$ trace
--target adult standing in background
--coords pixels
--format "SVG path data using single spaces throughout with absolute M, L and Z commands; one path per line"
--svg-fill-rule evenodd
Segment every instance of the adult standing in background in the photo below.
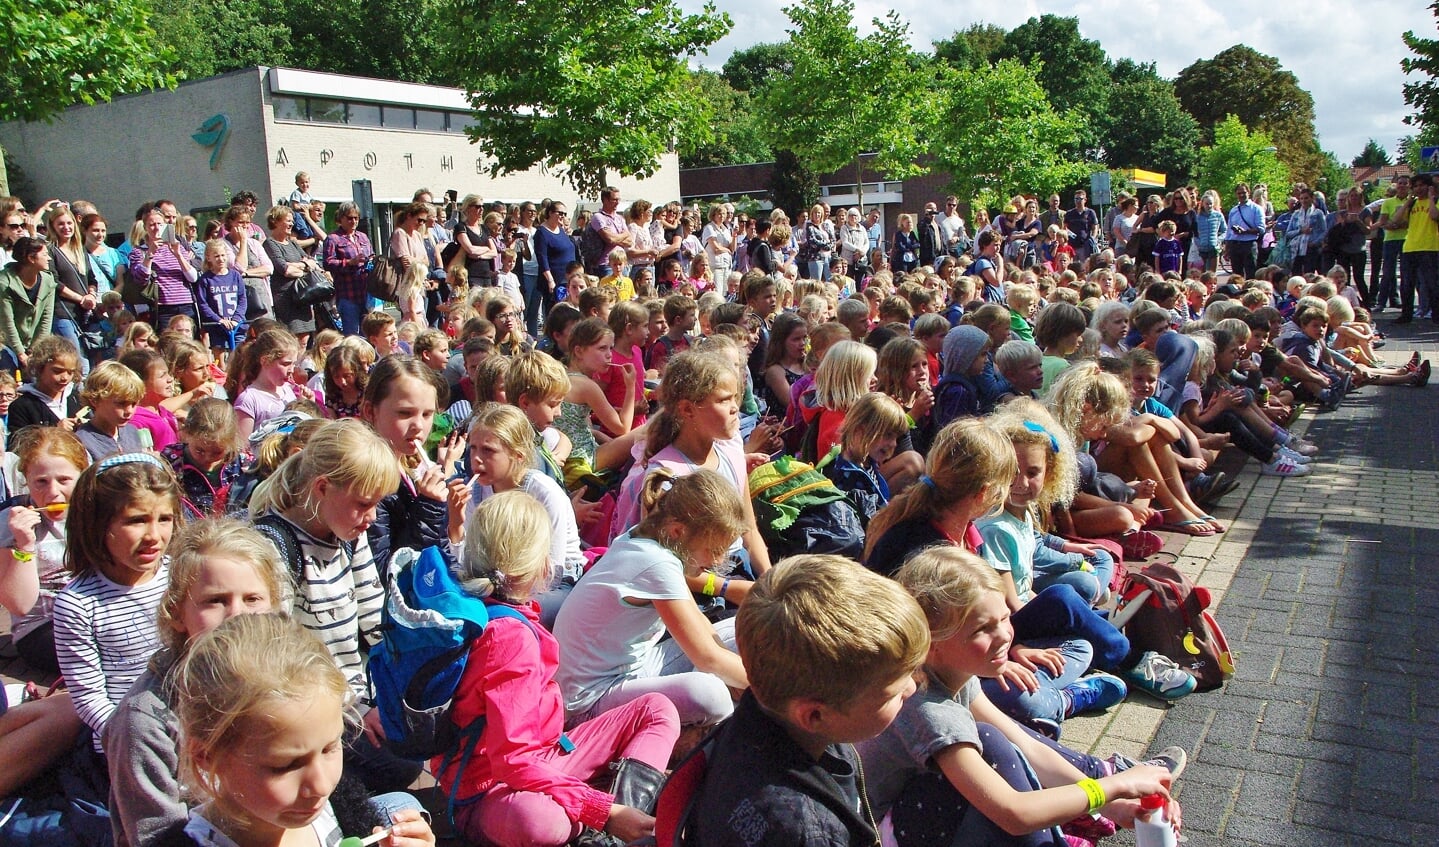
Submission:
M 724 204 L 714 204 L 709 211 L 709 222 L 703 227 L 700 237 L 711 274 L 711 278 L 718 289 L 723 291 L 733 264 L 734 239 L 726 223 L 726 210 Z
M 1126 253 L 1128 243 L 1139 220 L 1137 198 L 1127 196 L 1114 207 L 1114 212 L 1108 232 L 1112 249 L 1116 255 L 1122 255 Z
M 338 207 L 336 215 L 337 228 L 325 238 L 323 245 L 323 263 L 334 279 L 336 290 L 336 304 L 342 324 L 342 332 L 348 335 L 359 335 L 361 319 L 366 310 L 367 298 L 365 269 L 374 256 L 374 250 L 366 234 L 357 230 L 361 217 L 357 203 L 345 202 Z
M 1396 212 L 1395 221 L 1408 224 L 1401 258 L 1402 270 L 1401 316 L 1395 323 L 1410 323 L 1416 313 L 1415 300 L 1417 294 L 1419 302 L 1417 309 L 1421 317 L 1434 315 L 1433 307 L 1436 299 L 1436 286 L 1439 282 L 1439 223 L 1439 206 L 1434 203 L 1435 190 L 1433 178 L 1430 174 L 1420 174 L 1412 179 L 1410 195 Z
M 1080 190 L 1073 195 L 1074 207 L 1064 213 L 1064 228 L 1068 231 L 1068 243 L 1074 251 L 1075 262 L 1085 263 L 1097 250 L 1097 243 L 1099 235 L 1099 219 L 1094 210 L 1087 207 L 1087 192 Z
M 262 241 L 253 237 L 252 213 L 246 205 L 232 205 L 225 213 L 222 238 L 228 246 L 230 263 L 241 275 L 247 288 L 247 319 L 252 320 L 259 317 L 273 317 L 273 298 L 269 283 L 273 270 L 273 265 L 263 248 Z
M 846 211 L 845 221 L 841 228 L 839 238 L 841 255 L 849 264 L 851 268 L 866 268 L 870 247 L 870 239 L 865 227 L 860 224 L 859 208 L 851 208 Z
M 535 234 L 535 252 L 538 265 L 540 296 L 525 302 L 526 327 L 536 327 L 529 332 L 534 338 L 539 336 L 538 326 L 539 314 L 542 303 L 546 313 L 553 304 L 557 285 L 564 281 L 567 267 L 577 260 L 577 250 L 566 226 L 568 214 L 566 204 L 560 201 L 552 201 L 543 209 L 544 221 Z
M 629 277 L 636 278 L 640 270 L 646 268 L 653 268 L 658 254 L 658 249 L 653 239 L 650 225 L 652 221 L 652 203 L 643 199 L 638 199 L 632 202 L 628 211 L 629 228 L 632 238 L 632 245 L 625 249 L 630 266 Z
M 898 219 L 898 229 L 895 235 L 890 263 L 895 272 L 902 273 L 907 273 L 916 269 L 919 265 L 920 241 L 913 228 L 913 217 L 907 213 L 902 213 Z
M 833 252 L 834 240 L 825 228 L 824 207 L 815 203 L 811 208 L 809 214 L 802 227 L 803 241 L 799 257 L 801 276 L 807 279 L 824 280 L 828 278 L 829 270 L 829 259 Z
M 916 231 L 919 242 L 919 251 L 918 256 L 919 264 L 933 267 L 944 253 L 943 248 L 944 243 L 937 210 L 935 202 L 928 202 L 925 207 Z
M 454 240 L 464 254 L 468 285 L 475 288 L 495 285 L 494 261 L 498 254 L 490 238 L 490 233 L 481 220 L 485 216 L 483 202 L 479 195 L 471 194 L 464 197 L 460 209 L 461 221 L 455 226 Z
M 1043 231 L 1048 232 L 1051 226 L 1057 226 L 1063 229 L 1065 212 L 1060 207 L 1060 196 L 1055 192 L 1049 196 L 1047 209 L 1040 216 Z
M 1229 211 L 1227 218 L 1229 234 L 1225 242 L 1233 275 L 1244 279 L 1252 279 L 1257 269 L 1258 245 L 1265 231 L 1265 216 L 1263 208 L 1251 199 L 1248 184 L 1240 183 L 1235 188 L 1235 204 Z
M 1410 176 L 1398 175 L 1393 181 L 1394 193 L 1382 201 L 1377 226 L 1385 232 L 1382 253 L 1382 266 L 1380 287 L 1374 305 L 1376 310 L 1387 308 L 1399 302 L 1397 271 L 1408 227 L 1407 221 L 1395 221 L 1397 211 L 1407 203 L 1410 187 Z
M 884 246 L 884 230 L 881 220 L 881 211 L 879 207 L 871 207 L 865 219 L 865 225 L 869 241 L 868 255 L 872 255 L 877 250 L 883 252 Z
M 80 353 L 80 379 L 89 372 L 89 353 L 81 342 L 80 330 L 87 323 L 91 312 L 97 304 L 97 297 L 91 293 L 97 286 L 78 222 L 68 205 L 62 203 L 50 208 L 46 214 L 47 229 L 51 256 L 50 269 L 58 284 L 52 332 L 72 342 Z
M 1314 192 L 1311 188 L 1301 185 L 1297 192 L 1299 205 L 1291 214 L 1286 231 L 1291 246 L 1292 270 L 1295 276 L 1310 272 L 1322 272 L 1320 266 L 1324 240 L 1327 230 L 1327 214 L 1315 202 Z
M 183 314 L 195 317 L 198 326 L 193 287 L 198 277 L 192 252 L 176 238 L 168 241 L 162 237 L 166 226 L 163 213 L 157 208 L 153 208 L 144 216 L 145 234 L 142 244 L 132 250 L 129 262 L 130 276 L 142 287 L 153 279 L 157 283 L 159 291 L 156 319 L 156 329 L 162 332 L 172 317 Z M 248 229 L 248 225 L 239 233 L 246 244 L 253 244 L 252 240 L 243 236 Z M 257 244 L 254 249 L 264 255 Z M 236 266 L 242 268 L 246 267 L 237 261 Z
M 9 373 L 28 367 L 30 346 L 40 337 L 50 333 L 54 312 L 57 284 L 50 270 L 50 255 L 43 239 L 26 235 L 17 239 L 11 246 L 13 260 L 0 271 L 0 338 L 5 346 L 0 352 L 0 367 Z
M 534 237 L 537 231 L 537 213 L 535 203 L 526 201 L 520 204 L 518 223 L 515 230 L 516 237 L 515 246 L 519 256 L 518 268 L 520 273 L 521 295 L 526 313 L 530 302 L 539 299 L 539 271 L 535 253 Z M 538 334 L 526 324 L 532 338 Z
M 84 235 L 84 244 L 94 271 L 94 276 L 100 295 L 119 288 L 119 267 L 125 263 L 124 259 L 115 248 L 109 247 L 105 242 L 108 231 L 107 221 L 97 213 L 90 213 L 81 218 L 81 225 Z
M 1336 209 L 1327 220 L 1328 230 L 1325 245 L 1324 272 L 1333 265 L 1338 265 L 1348 273 L 1351 285 L 1357 289 L 1362 302 L 1366 307 L 1373 302 L 1371 293 L 1365 277 L 1366 255 L 1365 250 L 1374 221 L 1365 205 L 1362 190 L 1356 187 L 1341 191 L 1336 197 Z
M 321 271 L 320 265 L 307 255 L 293 233 L 293 221 L 295 214 L 290 207 L 277 205 L 269 210 L 266 217 L 269 233 L 263 247 L 274 268 L 270 282 L 276 319 L 298 338 L 302 350 L 308 346 L 309 336 L 316 331 L 315 311 L 313 306 L 301 304 L 295 295 L 297 281 L 312 271 Z
M 599 257 L 598 265 L 593 267 L 587 265 L 586 273 L 603 276 L 607 253 L 617 247 L 628 249 L 634 246 L 628 223 L 618 209 L 621 201 L 620 190 L 616 187 L 610 186 L 603 189 L 601 193 L 601 209 L 593 214 L 586 225 L 593 229 L 601 236 L 605 245 L 604 254 Z
M 945 254 L 956 258 L 961 255 L 967 250 L 971 243 L 965 228 L 965 222 L 958 212 L 958 204 L 957 197 L 951 195 L 946 198 L 946 206 L 944 215 L 940 223 L 942 240 Z
M 1197 226 L 1197 220 L 1190 197 L 1183 188 L 1175 190 L 1170 196 L 1169 203 L 1154 219 L 1155 226 L 1167 220 L 1173 222 L 1176 228 L 1175 236 L 1182 244 L 1182 255 L 1186 261 Z

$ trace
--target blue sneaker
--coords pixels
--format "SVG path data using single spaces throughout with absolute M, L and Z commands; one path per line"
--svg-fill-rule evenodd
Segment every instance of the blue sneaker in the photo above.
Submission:
M 1137 664 L 1132 668 L 1123 672 L 1124 679 L 1131 685 L 1165 701 L 1175 700 L 1193 692 L 1197 683 L 1192 675 L 1178 666 L 1174 661 L 1154 651 L 1145 652 Z
M 1065 711 L 1065 719 L 1092 710 L 1104 710 L 1123 701 L 1128 692 L 1125 682 L 1118 677 L 1105 673 L 1094 673 L 1079 680 L 1061 689 L 1067 704 Z

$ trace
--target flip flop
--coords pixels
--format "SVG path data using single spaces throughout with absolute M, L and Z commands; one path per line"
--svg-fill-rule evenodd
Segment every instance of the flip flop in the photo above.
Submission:
M 1189 519 L 1173 523 L 1163 524 L 1158 528 L 1163 531 L 1170 531 L 1197 537 L 1209 537 L 1217 534 L 1215 529 L 1206 521 L 1201 519 Z
M 1202 515 L 1201 520 L 1215 530 L 1216 533 L 1222 533 L 1226 531 L 1226 528 L 1214 517 L 1207 515 Z

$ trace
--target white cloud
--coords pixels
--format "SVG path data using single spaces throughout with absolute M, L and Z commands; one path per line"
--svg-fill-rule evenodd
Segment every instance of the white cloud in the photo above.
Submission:
M 888 3 L 856 0 L 856 17 L 864 31 L 870 19 L 894 9 L 909 23 L 915 47 L 923 49 L 974 22 L 987 22 L 1011 29 L 1033 16 L 1048 14 L 1078 17 L 1082 34 L 1099 42 L 1111 59 L 1126 58 L 1155 63 L 1160 73 L 1170 78 L 1196 60 L 1210 58 L 1234 44 L 1246 44 L 1279 60 L 1313 96 L 1321 145 L 1347 163 L 1372 136 L 1394 154 L 1398 139 L 1411 131 L 1401 120 L 1409 111 L 1402 98 L 1403 75 L 1398 62 L 1409 54 L 1400 36 L 1408 29 L 1429 38 L 1436 37 L 1435 16 L 1417 0 L 1281 0 L 1262 4 L 1247 0 L 1175 0 L 1163 3 L 1128 0 L 1057 0 L 1042 7 L 1034 0 L 1000 3 L 977 0 L 894 0 Z M 716 70 L 732 52 L 758 43 L 785 41 L 788 23 L 781 0 L 725 0 L 718 5 L 735 20 L 734 30 L 699 61 Z M 702 0 L 679 0 L 682 7 L 697 11 Z

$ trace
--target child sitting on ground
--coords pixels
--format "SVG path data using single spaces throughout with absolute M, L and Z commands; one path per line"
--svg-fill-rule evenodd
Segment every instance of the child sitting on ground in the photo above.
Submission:
M 758 582 L 739 612 L 735 626 L 741 657 L 750 683 L 733 716 L 714 736 L 708 750 L 708 766 L 698 790 L 688 828 L 689 842 L 706 847 L 806 844 L 875 844 L 879 837 L 859 773 L 860 766 L 853 745 L 883 731 L 915 689 L 913 674 L 929 650 L 929 631 L 919 606 L 898 585 L 837 556 L 800 555 L 782 562 Z
M 130 423 L 137 405 L 145 397 L 145 384 L 133 371 L 119 362 L 109 361 L 98 364 L 86 378 L 81 397 L 91 411 L 90 418 L 75 428 L 75 435 L 84 446 L 93 462 L 117 452 L 133 452 L 143 450 L 148 446 L 137 428 Z
M 1093 843 L 1068 838 L 1057 829 L 1070 822 L 1094 824 L 1090 816 L 1099 814 L 1131 827 L 1141 796 L 1166 793 L 1187 760 L 1182 748 L 1167 748 L 1154 761 L 1138 764 L 1116 753 L 1106 761 L 1058 746 L 1021 727 L 989 700 L 979 683 L 994 681 L 1015 664 L 1009 658 L 1014 635 L 997 575 L 974 556 L 952 547 L 927 549 L 904 566 L 895 577 L 918 602 L 929 624 L 932 642 L 922 669 L 928 683 L 902 706 L 895 720 L 879 736 L 858 745 L 868 778 L 868 795 L 881 822 L 882 844 L 910 847 L 953 844 L 1069 846 Z
M 872 517 L 890 501 L 890 490 L 880 468 L 894 453 L 898 442 L 909 430 L 907 415 L 897 401 L 884 394 L 873 392 L 864 395 L 852 405 L 842 425 L 841 440 L 817 466 L 846 496 L 857 512 L 863 525 L 867 525 Z
M 80 409 L 79 391 L 73 383 L 80 370 L 79 354 L 72 342 L 59 336 L 47 335 L 39 338 L 30 346 L 27 370 L 30 381 L 19 388 L 18 395 L 11 404 L 7 417 L 8 425 L 7 446 L 13 448 L 17 434 L 31 426 L 58 426 L 72 433 L 77 424 L 76 416 Z

